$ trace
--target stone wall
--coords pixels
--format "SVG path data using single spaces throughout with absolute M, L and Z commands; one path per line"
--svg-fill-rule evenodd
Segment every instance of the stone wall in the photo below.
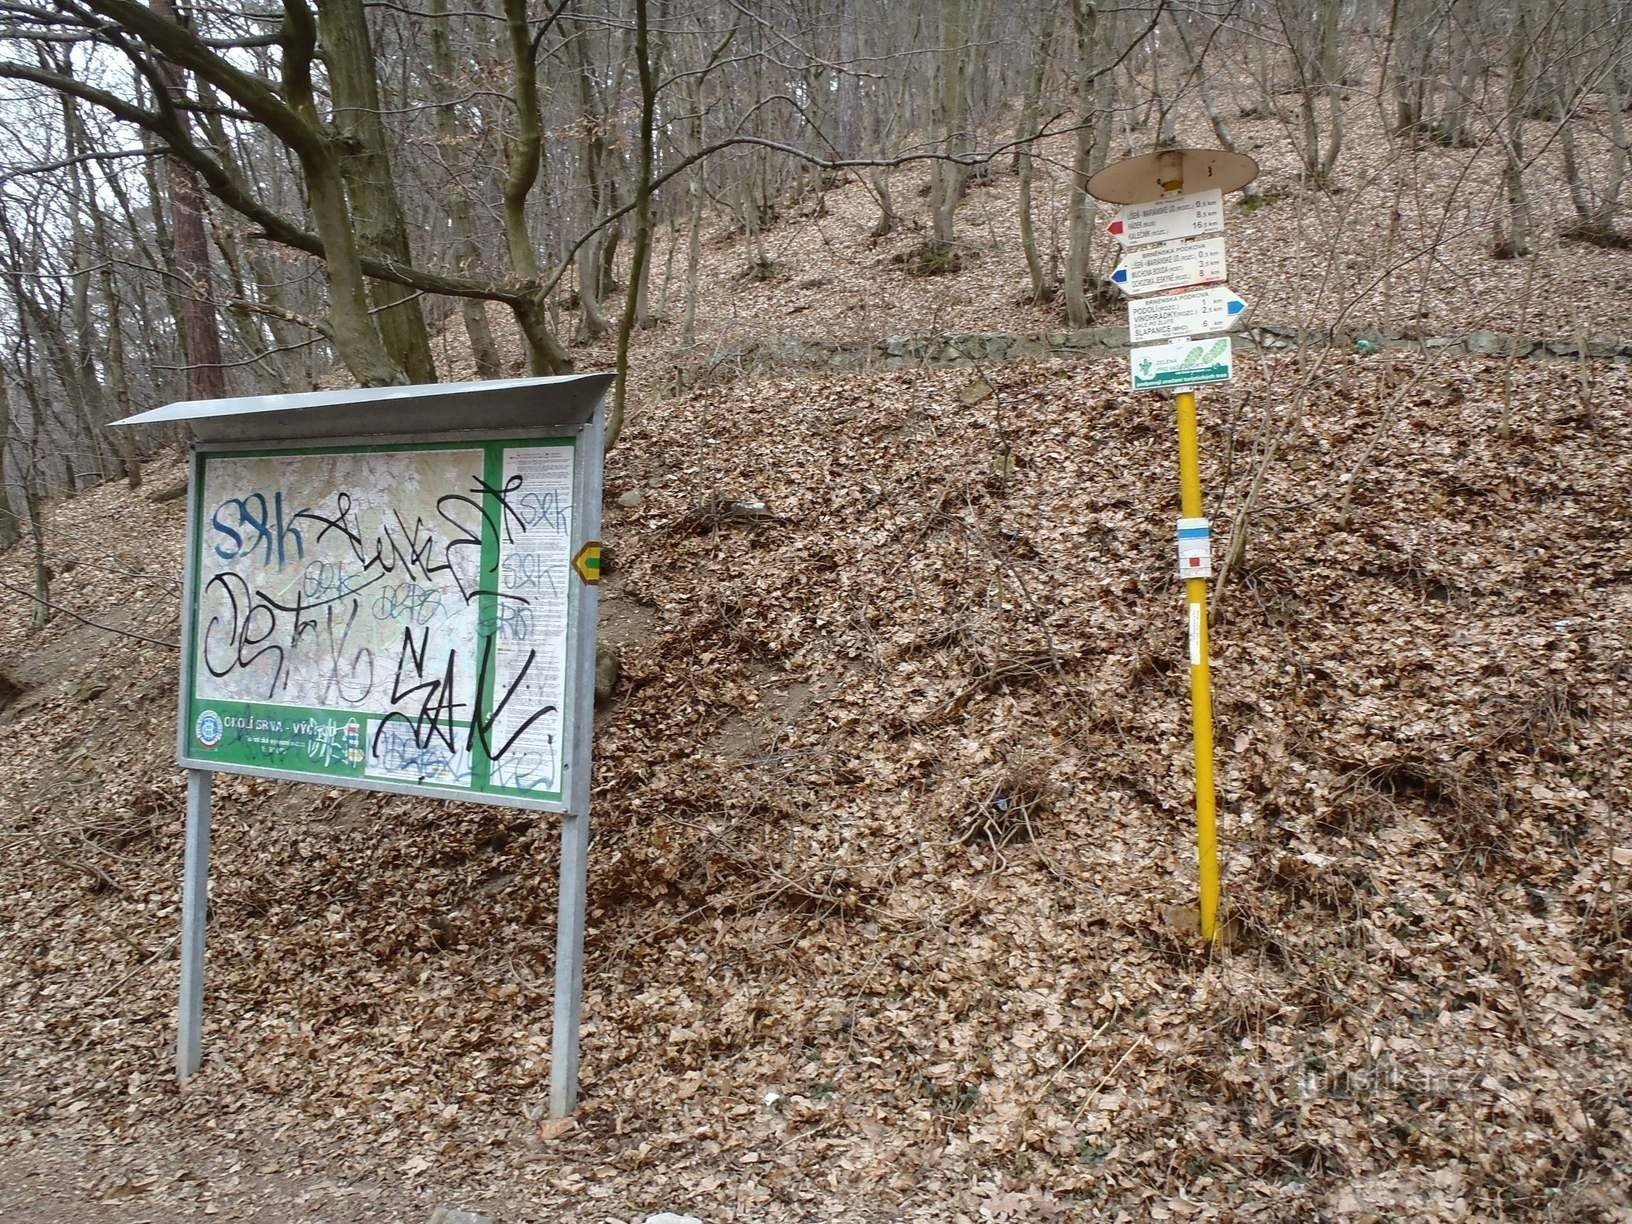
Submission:
M 972 333 L 887 338 L 869 345 L 849 346 L 794 337 L 752 341 L 740 351 L 716 355 L 711 374 L 729 366 L 743 372 L 792 367 L 844 370 L 872 368 L 964 367 L 1061 356 L 1112 356 L 1127 352 L 1127 327 L 1110 326 L 1034 334 Z M 1463 335 L 1423 337 L 1404 332 L 1369 329 L 1301 333 L 1295 326 L 1262 323 L 1233 334 L 1239 350 L 1283 351 L 1304 345 L 1350 349 L 1363 345 L 1376 349 L 1411 350 L 1498 357 L 1568 358 L 1585 357 L 1621 361 L 1632 360 L 1632 339 L 1587 338 L 1583 340 L 1510 336 L 1487 331 L 1473 331 Z

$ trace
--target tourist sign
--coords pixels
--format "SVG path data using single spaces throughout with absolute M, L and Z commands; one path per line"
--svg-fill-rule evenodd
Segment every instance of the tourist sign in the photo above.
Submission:
M 1156 242 L 1221 233 L 1224 228 L 1222 192 L 1216 189 L 1173 196 L 1139 204 L 1125 205 L 1105 228 L 1124 247 L 1134 247 Z
M 1132 388 L 1137 391 L 1193 387 L 1200 384 L 1229 381 L 1233 374 L 1231 341 L 1228 336 L 1202 340 L 1181 340 L 1130 349 Z
M 1110 278 L 1128 295 L 1140 295 L 1168 289 L 1185 288 L 1225 281 L 1227 272 L 1224 237 L 1172 241 L 1128 250 Z
M 1139 344 L 1177 337 L 1204 335 L 1229 330 L 1248 304 L 1225 286 L 1220 285 L 1195 290 L 1130 300 L 1128 306 L 1130 343 Z

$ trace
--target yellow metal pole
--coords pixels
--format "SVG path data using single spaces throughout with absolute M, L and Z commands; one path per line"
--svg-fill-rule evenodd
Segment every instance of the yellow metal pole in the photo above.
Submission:
M 1217 846 L 1216 802 L 1213 772 L 1213 732 L 1207 618 L 1207 586 L 1205 578 L 1187 578 L 1186 587 L 1196 793 L 1197 832 L 1200 884 L 1200 926 L 1204 939 L 1210 942 L 1217 938 L 1220 879 Z M 1192 390 L 1176 394 L 1182 515 L 1187 518 L 1204 518 L 1200 473 L 1196 397 Z

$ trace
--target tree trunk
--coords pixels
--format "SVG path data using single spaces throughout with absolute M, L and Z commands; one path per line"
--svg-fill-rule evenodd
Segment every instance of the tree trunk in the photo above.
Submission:
M 603 179 L 606 144 L 598 105 L 592 67 L 585 44 L 589 29 L 585 25 L 572 40 L 576 62 L 576 73 L 583 121 L 588 131 L 582 142 L 584 171 L 590 199 L 590 225 L 599 224 L 606 212 L 606 195 Z M 574 337 L 576 343 L 590 343 L 605 333 L 607 325 L 601 306 L 603 254 L 610 241 L 609 235 L 603 230 L 580 247 L 574 260 L 580 304 L 579 324 Z
M 30 624 L 37 629 L 46 626 L 50 615 L 50 570 L 47 562 L 44 535 L 41 486 L 45 479 L 42 439 L 46 422 L 45 409 L 39 393 L 39 377 L 34 365 L 32 342 L 26 325 L 21 329 L 20 346 L 22 352 L 21 385 L 28 403 L 31 429 L 25 462 L 20 463 L 24 504 L 33 546 L 34 600 Z M 71 493 L 73 479 L 70 471 L 67 482 Z M 0 380 L 4 380 L 4 370 L 0 367 Z
M 1493 252 L 1496 258 L 1503 259 L 1529 255 L 1528 205 L 1522 173 L 1524 155 L 1522 127 L 1526 105 L 1530 31 L 1525 12 L 1525 0 L 1514 0 L 1506 47 L 1507 88 L 1505 113 L 1500 124 L 1504 155 L 1503 184 L 1508 203 L 1508 226 L 1505 235 L 1501 232 L 1499 218 L 1495 222 L 1497 231 Z
M 1325 0 L 1320 10 L 1321 32 L 1321 52 L 1320 67 L 1328 108 L 1328 129 L 1326 146 L 1320 162 L 1319 170 L 1321 181 L 1330 181 L 1343 144 L 1342 85 L 1338 38 L 1341 9 L 1340 0 Z
M 8 445 L 11 437 L 12 415 L 9 382 L 4 366 L 0 364 L 0 554 L 4 553 L 17 543 L 20 536 L 20 519 L 13 508 L 12 485 L 8 463 Z M 16 466 L 20 471 L 23 465 L 19 462 Z
M 1032 205 L 1034 162 L 1028 145 L 1017 151 L 1016 156 L 1019 179 L 1019 223 L 1021 240 L 1031 286 L 1032 302 L 1039 303 L 1051 300 L 1057 288 L 1046 275 L 1037 248 Z M 1047 73 L 1054 32 L 1056 5 L 1046 0 L 1042 7 L 1042 25 L 1037 39 L 1035 56 L 1024 100 L 1016 140 L 1027 140 L 1035 134 L 1039 118 L 1041 92 Z
M 859 0 L 839 0 L 838 65 L 838 117 L 836 147 L 841 159 L 855 158 L 860 154 L 863 116 L 858 71 L 859 45 L 856 8 Z
M 967 58 L 967 0 L 940 0 L 941 29 L 940 78 L 940 113 L 944 151 L 950 159 L 967 154 L 970 146 L 965 117 L 965 82 Z M 949 160 L 934 163 L 932 171 L 933 234 L 936 245 L 946 247 L 952 245 L 955 229 L 954 214 L 963 194 L 968 172 L 964 164 Z
M 613 404 L 606 426 L 605 447 L 610 452 L 621 436 L 625 419 L 629 342 L 637 320 L 639 292 L 649 254 L 651 231 L 651 186 L 654 170 L 654 133 L 657 90 L 649 40 L 647 0 L 634 0 L 636 25 L 635 53 L 641 98 L 639 168 L 635 206 L 635 234 L 629 284 L 618 336 Z
M 332 120 L 345 152 L 339 163 L 349 196 L 358 252 L 407 267 L 413 264 L 406 222 L 395 184 L 381 110 L 374 55 L 362 0 L 323 0 L 318 7 L 319 29 L 333 102 Z M 387 353 L 411 383 L 435 383 L 437 375 L 418 294 L 400 285 L 375 280 L 369 283 L 370 296 L 377 310 L 377 327 Z
M 173 240 L 173 271 L 181 286 L 178 293 L 182 340 L 187 366 L 188 394 L 195 399 L 222 399 L 226 393 L 218 326 L 210 285 L 208 245 L 204 219 L 204 193 L 195 171 L 178 158 L 168 157 L 164 165 Z M 186 90 L 180 71 L 165 58 L 156 60 L 173 104 L 186 100 Z M 150 7 L 170 21 L 177 19 L 170 0 L 150 0 Z
M 1603 94 L 1606 114 L 1610 128 L 1611 148 L 1604 189 L 1599 196 L 1599 201 L 1593 220 L 1598 229 L 1607 232 L 1613 228 L 1618 210 L 1627 172 L 1629 145 L 1625 117 L 1627 97 L 1620 84 L 1618 74 L 1611 70 L 1605 74 Z
M 1085 327 L 1092 317 L 1086 293 L 1088 279 L 1093 203 L 1086 190 L 1096 144 L 1109 142 L 1110 118 L 1098 102 L 1102 91 L 1096 88 L 1093 70 L 1100 17 L 1096 0 L 1072 0 L 1072 15 L 1076 38 L 1078 104 L 1079 108 L 1068 219 L 1069 246 L 1064 290 L 1068 322 L 1074 327 Z
M 435 88 L 446 96 L 435 106 L 435 127 L 438 144 L 446 157 L 451 155 L 461 146 L 462 134 L 452 96 L 455 80 L 455 68 L 447 32 L 446 0 L 429 0 L 431 71 Z M 475 227 L 467 197 L 456 185 L 448 184 L 446 201 L 452 259 L 461 274 L 469 275 L 479 265 L 481 253 L 475 237 Z M 496 379 L 502 372 L 501 357 L 488 320 L 485 302 L 472 298 L 461 299 L 461 315 L 474 360 L 477 378 Z
M 281 391 L 306 390 L 314 385 L 302 351 L 308 334 L 291 320 L 298 316 L 286 300 L 283 273 L 275 268 L 265 244 L 251 243 L 246 248 L 226 236 L 231 229 L 217 224 L 218 246 L 229 271 L 237 277 L 235 288 L 240 297 L 263 309 L 247 312 L 254 316 L 253 329 L 256 339 L 249 351 L 266 353 L 274 363 Z M 218 113 L 208 110 L 202 118 L 212 146 L 224 165 L 241 181 L 254 181 L 230 139 Z M 206 101 L 214 102 L 213 91 L 206 89 L 200 91 Z M 110 176 L 110 184 L 117 184 L 117 176 Z M 234 261 L 241 263 L 243 269 L 235 269 Z
M 310 65 L 316 50 L 317 29 L 306 0 L 284 0 L 285 20 L 282 41 L 284 93 L 291 108 L 313 135 L 292 150 L 300 161 L 313 223 L 322 242 L 329 287 L 330 336 L 338 355 L 359 384 L 366 387 L 401 384 L 405 374 L 390 355 L 370 313 L 367 286 L 337 150 L 317 106 Z
M 527 202 L 542 164 L 542 128 L 534 46 L 528 20 L 525 0 L 503 0 L 514 81 L 513 101 L 517 115 L 517 136 L 510 148 L 503 191 L 503 224 L 512 271 L 525 283 L 535 285 L 539 279 L 538 257 L 527 224 Z M 537 298 L 511 308 L 528 347 L 530 372 L 536 376 L 563 373 L 572 370 L 572 362 L 551 327 L 547 303 Z

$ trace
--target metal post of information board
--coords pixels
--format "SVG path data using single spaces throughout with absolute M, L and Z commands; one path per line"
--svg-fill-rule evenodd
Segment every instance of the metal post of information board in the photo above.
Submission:
M 562 815 L 557 938 L 557 957 L 552 1039 L 550 1110 L 553 1118 L 565 1118 L 577 1108 L 590 830 L 590 778 L 588 774 L 593 717 L 592 711 L 572 721 L 568 734 L 574 738 L 565 756 L 567 809 Z M 599 402 L 578 435 L 579 461 L 575 466 L 573 532 L 572 536 L 574 611 L 568 646 L 568 663 L 576 678 L 575 691 L 593 702 L 601 554 L 599 538 L 603 490 L 604 408 Z
M 550 1111 L 553 1118 L 567 1117 L 576 1109 L 580 1052 L 584 934 L 587 900 L 587 864 L 589 833 L 588 813 L 568 813 L 563 816 L 559 881 L 557 959 L 552 1040 Z
M 1211 543 L 1200 481 L 1196 385 L 1229 380 L 1232 374 L 1231 344 L 1227 332 L 1246 304 L 1220 284 L 1226 277 L 1223 194 L 1243 187 L 1257 176 L 1257 165 L 1249 158 L 1224 150 L 1172 149 L 1123 160 L 1096 173 L 1086 187 L 1095 198 L 1124 206 L 1107 230 L 1125 250 L 1112 279 L 1129 297 L 1130 372 L 1134 390 L 1174 390 L 1177 419 L 1181 508 L 1177 534 L 1179 571 L 1185 585 L 1195 773 L 1200 932 L 1210 944 L 1218 938 L 1220 891 L 1206 582 L 1211 575 Z
M 187 770 L 187 785 L 180 953 L 180 987 L 176 1071 L 178 1080 L 185 1080 L 199 1070 L 202 1058 L 203 980 L 208 898 L 208 870 L 210 838 L 212 774 L 204 769 Z

